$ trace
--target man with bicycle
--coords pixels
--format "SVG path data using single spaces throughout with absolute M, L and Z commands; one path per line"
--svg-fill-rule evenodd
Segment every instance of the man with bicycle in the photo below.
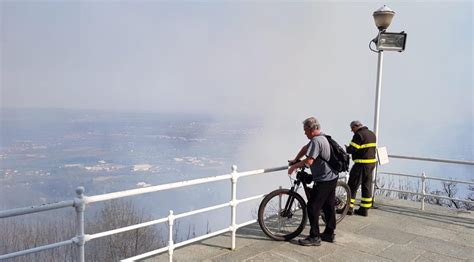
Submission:
M 335 238 L 334 232 L 336 227 L 335 207 L 335 190 L 338 178 L 338 174 L 332 170 L 327 162 L 330 158 L 330 146 L 328 141 L 321 131 L 319 122 L 315 117 L 310 117 L 303 121 L 303 125 L 305 134 L 310 141 L 307 145 L 303 146 L 294 159 L 289 161 L 290 165 L 288 172 L 289 176 L 297 169 L 305 166 L 309 166 L 313 177 L 314 183 L 307 205 L 307 212 L 311 227 L 309 236 L 304 239 L 299 239 L 299 244 L 306 246 L 320 246 L 322 241 L 334 242 Z M 326 219 L 326 226 L 324 232 L 320 235 L 319 224 L 319 217 L 322 208 Z M 302 161 L 299 160 L 305 156 Z

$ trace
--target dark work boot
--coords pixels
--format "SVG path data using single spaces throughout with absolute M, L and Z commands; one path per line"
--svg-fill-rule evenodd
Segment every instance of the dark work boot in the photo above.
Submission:
M 368 209 L 363 207 L 361 207 L 353 212 L 355 213 L 355 214 L 360 216 L 364 216 L 367 217 L 368 215 Z

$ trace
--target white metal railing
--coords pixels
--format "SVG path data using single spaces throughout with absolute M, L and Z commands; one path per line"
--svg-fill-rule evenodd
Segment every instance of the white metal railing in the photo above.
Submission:
M 463 184 L 474 185 L 474 181 L 466 181 L 450 179 L 441 178 L 429 176 L 422 172 L 421 176 L 417 175 L 404 174 L 400 173 L 382 172 L 377 172 L 380 174 L 396 176 L 400 176 L 416 178 L 421 180 L 421 190 L 418 192 L 409 191 L 401 190 L 386 188 L 377 188 L 377 190 L 388 191 L 402 193 L 406 193 L 421 196 L 421 210 L 424 210 L 426 197 L 430 197 L 468 203 L 474 204 L 474 201 L 466 199 L 461 199 L 444 196 L 430 194 L 426 192 L 426 180 L 434 180 L 446 182 L 458 183 Z M 437 162 L 453 164 L 468 165 L 474 165 L 473 161 L 448 160 L 444 159 L 431 158 L 413 157 L 409 156 L 389 155 L 390 158 L 396 158 L 400 159 L 413 160 L 433 162 Z
M 143 254 L 123 260 L 124 261 L 134 261 L 167 251 L 171 262 L 174 249 L 185 245 L 231 231 L 231 249 L 234 250 L 236 245 L 236 230 L 240 228 L 256 222 L 256 219 L 239 224 L 236 223 L 236 209 L 238 204 L 261 198 L 265 195 L 263 194 L 242 199 L 237 199 L 237 182 L 240 177 L 250 176 L 255 175 L 279 171 L 286 170 L 289 166 L 284 166 L 272 168 L 255 170 L 238 173 L 236 165 L 233 165 L 231 174 L 222 175 L 160 185 L 105 194 L 92 196 L 85 196 L 83 187 L 76 188 L 76 198 L 72 200 L 36 206 L 0 211 L 0 219 L 10 217 L 40 212 L 63 208 L 74 207 L 76 212 L 76 236 L 69 240 L 6 254 L 0 255 L 0 260 L 38 252 L 68 245 L 75 244 L 78 250 L 77 261 L 83 262 L 85 259 L 85 243 L 91 240 L 136 229 L 161 223 L 168 222 L 169 230 L 169 237 L 168 246 Z M 175 215 L 171 209 L 167 217 L 166 217 L 142 223 L 93 234 L 85 234 L 84 227 L 84 214 L 86 205 L 98 202 L 154 192 L 189 186 L 225 180 L 231 180 L 231 199 L 229 202 Z M 226 207 L 231 207 L 231 223 L 229 227 L 208 234 L 183 241 L 178 243 L 174 243 L 172 234 L 174 222 L 177 219 Z
M 289 167 L 285 166 L 266 169 L 261 169 L 238 173 L 236 166 L 232 166 L 232 173 L 224 175 L 197 179 L 123 191 L 93 196 L 85 196 L 83 186 L 76 189 L 76 198 L 72 200 L 36 206 L 0 211 L 0 218 L 4 218 L 63 208 L 74 207 L 76 212 L 76 235 L 69 240 L 42 246 L 7 254 L 0 255 L 0 260 L 42 251 L 68 245 L 75 244 L 78 250 L 77 261 L 84 261 L 85 257 L 85 243 L 91 240 L 153 225 L 161 223 L 168 222 L 169 230 L 169 237 L 168 246 L 133 257 L 122 260 L 125 261 L 133 261 L 168 251 L 170 261 L 172 261 L 174 249 L 185 245 L 231 231 L 231 250 L 235 249 L 235 244 L 236 229 L 256 222 L 256 219 L 239 224 L 236 223 L 236 208 L 238 204 L 257 199 L 262 198 L 264 194 L 241 199 L 237 199 L 236 195 L 238 178 L 243 177 L 285 170 Z M 231 183 L 231 201 L 213 206 L 187 212 L 180 214 L 174 214 L 171 209 L 167 217 L 166 217 L 142 223 L 93 234 L 85 234 L 84 229 L 84 214 L 86 205 L 98 202 L 155 192 L 171 189 L 195 185 L 219 181 L 230 179 Z M 229 227 L 204 235 L 200 236 L 177 243 L 174 243 L 172 234 L 174 222 L 177 219 L 209 211 L 227 207 L 231 207 L 231 223 Z M 474 182 L 453 180 L 433 177 L 429 177 L 423 174 L 421 177 L 407 174 L 380 172 L 382 174 L 401 176 L 416 177 L 422 179 L 422 188 L 421 193 L 382 188 L 378 190 L 384 190 L 422 195 L 422 209 L 424 209 L 424 198 L 428 196 L 451 199 L 446 197 L 427 194 L 424 192 L 425 188 L 424 183 L 426 179 L 446 181 L 459 183 L 474 184 Z M 474 162 L 470 161 L 447 160 L 413 157 L 389 155 L 392 158 L 398 158 L 461 164 L 474 165 Z M 458 199 L 452 199 L 458 201 L 463 201 L 472 203 L 473 201 Z

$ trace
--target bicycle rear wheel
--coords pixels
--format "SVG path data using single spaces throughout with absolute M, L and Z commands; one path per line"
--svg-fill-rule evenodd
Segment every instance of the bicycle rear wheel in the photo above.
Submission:
M 350 193 L 350 189 L 348 185 L 344 182 L 342 181 L 338 181 L 336 186 L 335 195 L 335 202 L 336 220 L 336 224 L 340 222 L 341 222 L 348 212 L 351 194 Z M 321 213 L 321 217 L 325 224 L 326 220 L 324 216 L 324 213 Z
M 339 223 L 346 215 L 348 211 L 351 195 L 349 186 L 344 182 L 343 181 L 339 181 L 337 182 L 336 191 L 335 203 L 336 215 L 336 223 Z
M 307 221 L 307 214 L 305 201 L 300 195 L 287 189 L 279 189 L 268 194 L 262 201 L 259 207 L 258 214 L 258 222 L 263 232 L 272 239 L 279 241 L 288 241 L 299 235 L 303 230 Z M 291 203 L 286 211 L 284 207 Z

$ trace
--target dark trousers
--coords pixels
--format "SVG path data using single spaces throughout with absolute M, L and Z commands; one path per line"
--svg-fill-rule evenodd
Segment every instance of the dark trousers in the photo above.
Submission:
M 307 204 L 308 217 L 311 225 L 310 234 L 311 237 L 316 237 L 320 236 L 319 223 L 319 217 L 322 208 L 326 219 L 326 227 L 324 231 L 325 234 L 333 234 L 336 227 L 335 208 L 335 190 L 337 183 L 338 178 L 331 181 L 316 182 L 311 191 L 310 197 Z
M 372 203 L 372 182 L 373 172 L 376 164 L 355 163 L 350 171 L 348 184 L 350 188 L 351 192 L 351 208 L 355 201 L 357 191 L 360 185 L 361 186 L 362 196 L 361 202 L 361 206 L 367 208 L 371 207 Z

